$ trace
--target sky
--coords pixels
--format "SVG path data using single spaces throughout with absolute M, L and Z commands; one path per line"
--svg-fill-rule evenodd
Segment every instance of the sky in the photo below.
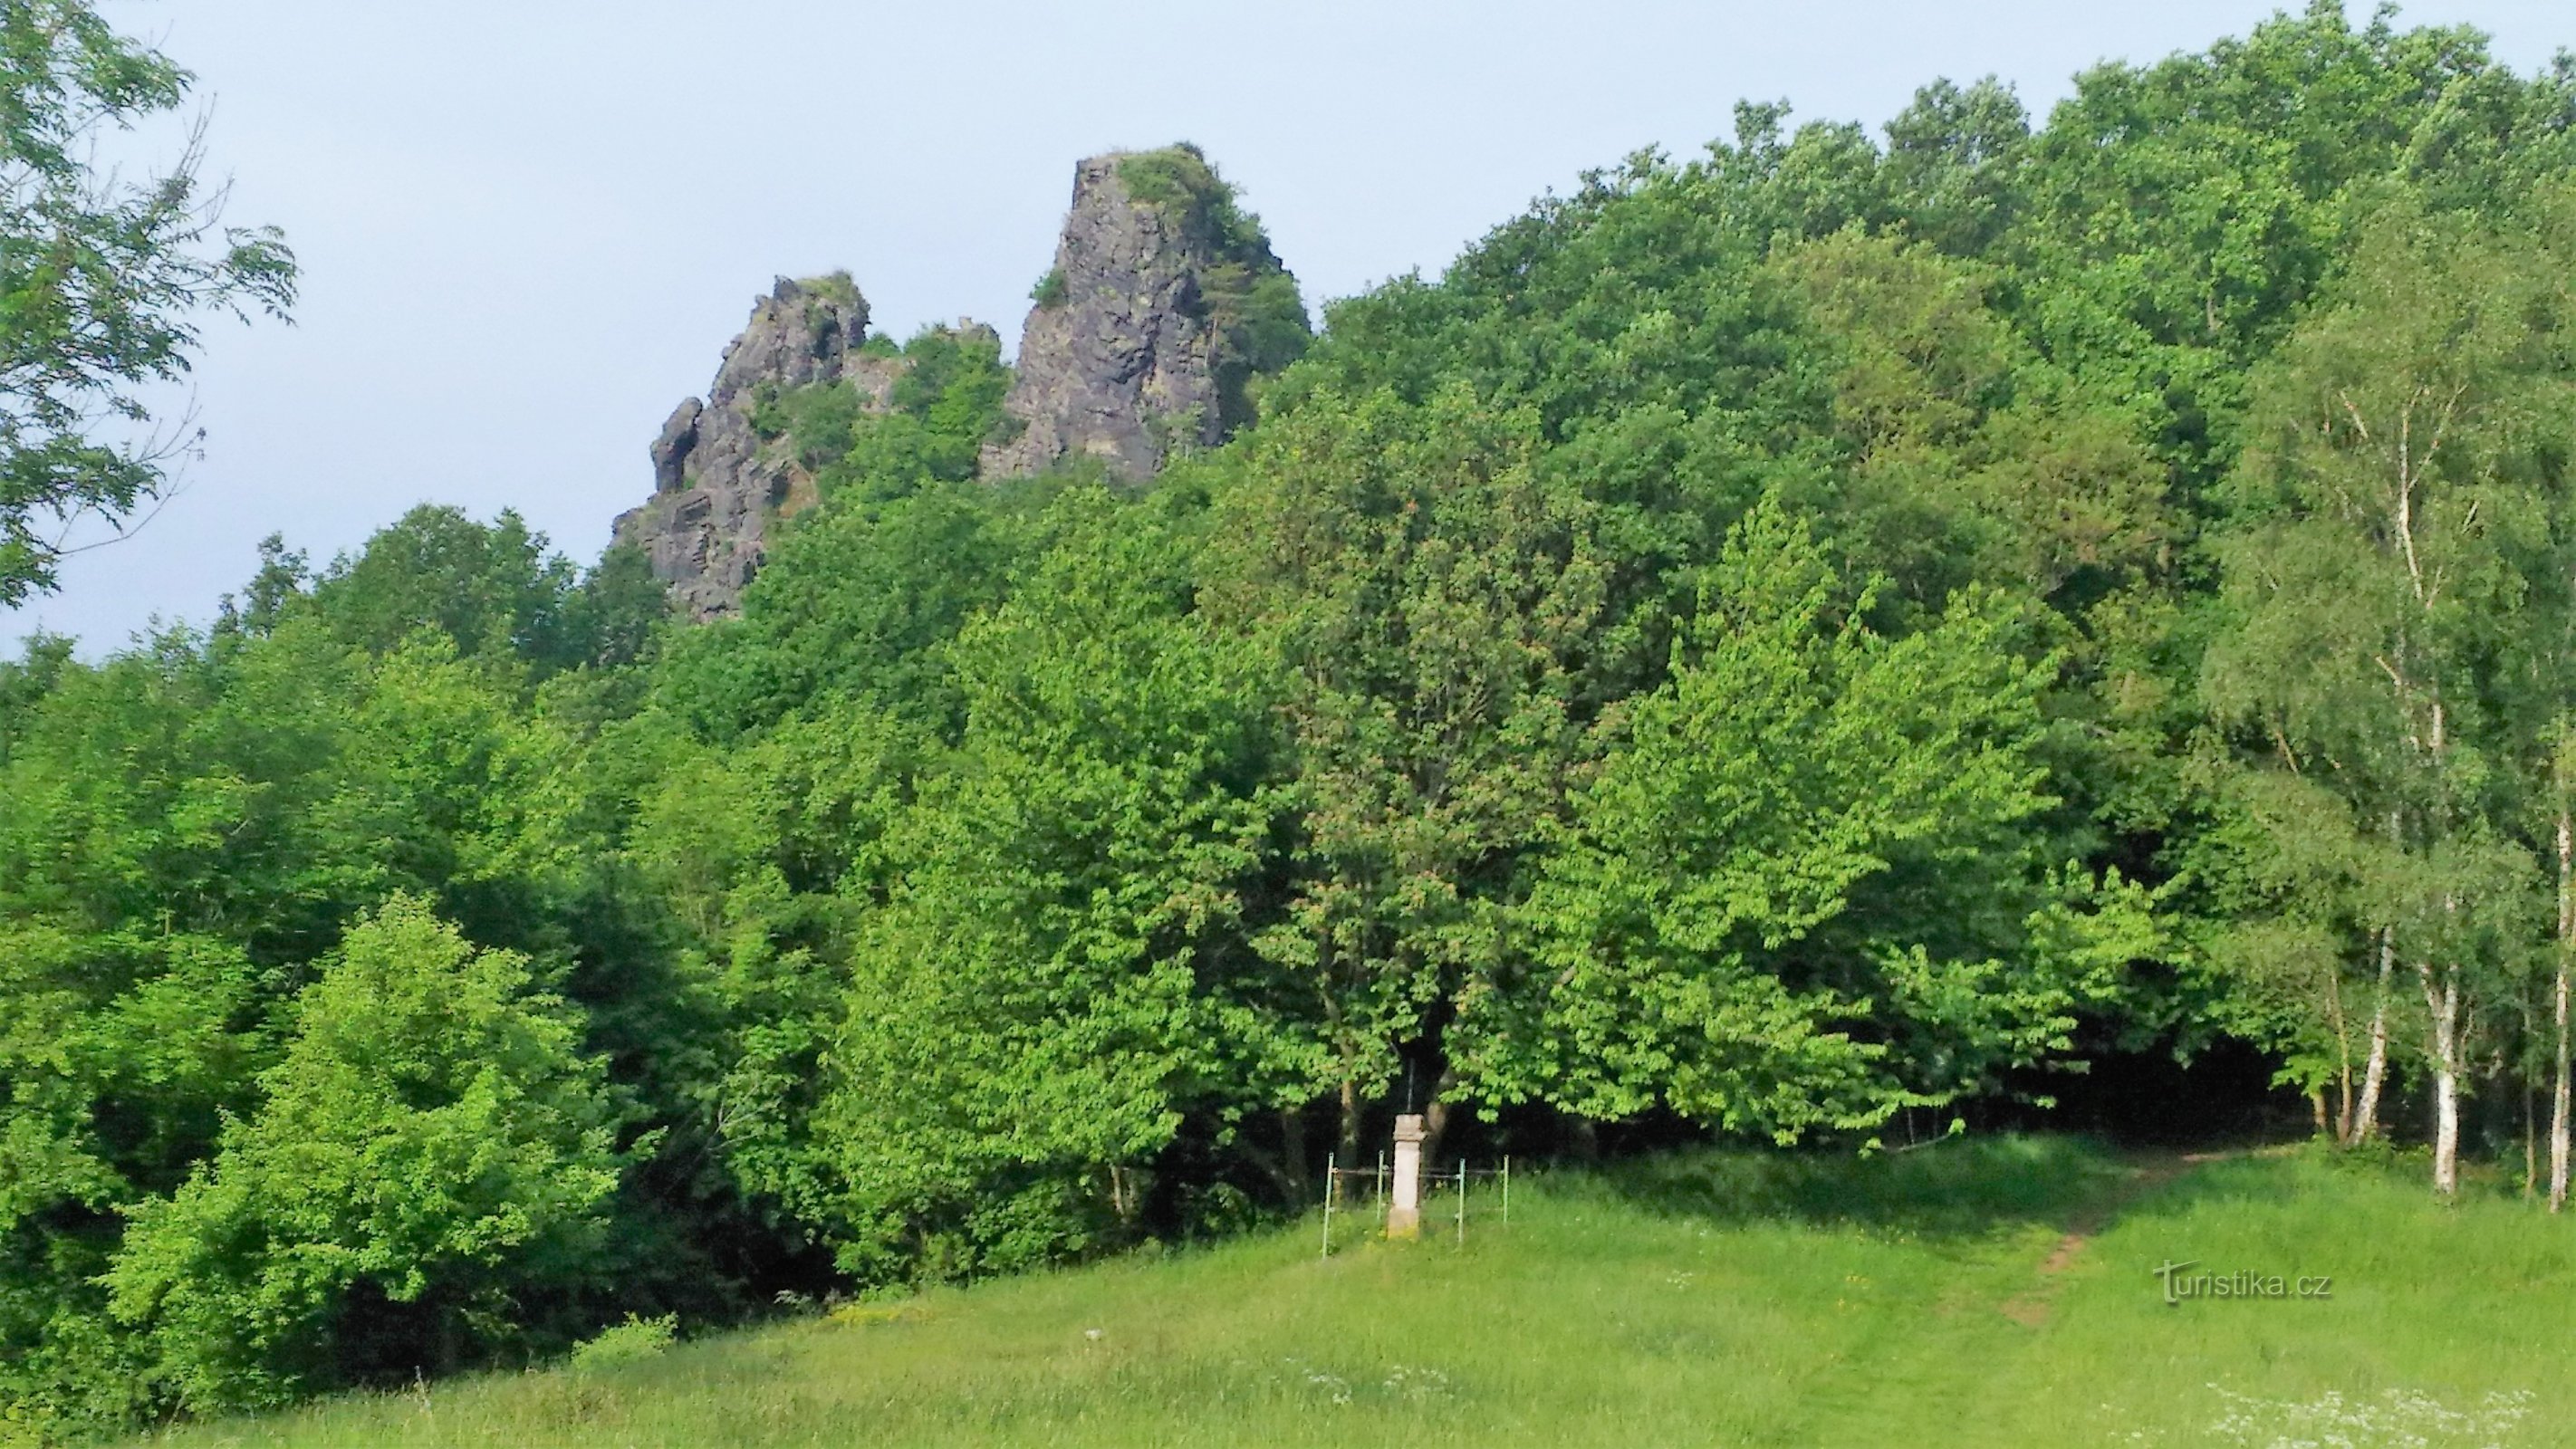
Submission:
M 1430 275 L 1532 199 L 1646 145 L 1684 156 L 1729 131 L 1739 99 L 1787 99 L 1799 118 L 1885 122 L 1929 79 L 1999 76 L 2040 116 L 2096 61 L 2148 61 L 2246 31 L 2277 7 L 2252 0 L 1648 3 L 1643 0 L 1404 0 L 839 4 L 790 0 L 451 0 L 396 5 L 329 0 L 100 0 L 105 14 L 196 72 L 213 172 L 232 180 L 227 221 L 282 226 L 304 272 L 293 325 L 210 323 L 184 395 L 207 436 L 168 504 L 134 536 L 68 560 L 59 592 L 0 615 L 0 641 L 44 628 L 102 654 L 158 622 L 203 623 L 255 571 L 257 542 L 274 532 L 321 563 L 425 501 L 487 517 L 511 507 L 585 565 L 607 544 L 612 519 L 651 491 L 646 447 L 675 403 L 704 389 L 726 344 L 775 276 L 850 270 L 885 333 L 972 316 L 1015 338 L 1031 286 L 1049 264 L 1077 159 L 1106 150 L 1195 140 L 1239 187 L 1314 304 L 1416 269 Z M 2476 24 L 2508 63 L 2530 72 L 2576 41 L 2576 8 L 2561 0 L 2418 0 L 2402 23 Z

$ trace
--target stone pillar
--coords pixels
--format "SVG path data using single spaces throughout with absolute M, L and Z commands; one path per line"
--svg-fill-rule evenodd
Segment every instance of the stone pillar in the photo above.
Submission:
M 1394 1134 L 1393 1178 L 1387 1213 L 1386 1233 L 1389 1238 L 1411 1239 L 1419 1236 L 1421 1187 L 1421 1147 L 1425 1134 L 1423 1117 L 1419 1115 L 1401 1115 L 1396 1118 Z

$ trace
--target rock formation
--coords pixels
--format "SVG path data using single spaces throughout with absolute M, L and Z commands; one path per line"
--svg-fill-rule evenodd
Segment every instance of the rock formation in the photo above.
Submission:
M 1003 411 L 1018 424 L 985 445 L 976 469 L 985 478 L 1038 472 L 1065 459 L 1096 459 L 1114 478 L 1150 478 L 1177 447 L 1214 445 L 1251 416 L 1249 381 L 1294 359 L 1311 335 L 1293 280 L 1279 264 L 1259 226 L 1193 146 L 1083 160 L 1053 270 L 1038 290 Z M 910 361 L 866 343 L 869 307 L 846 273 L 801 281 L 780 279 L 727 350 L 706 398 L 681 402 L 651 445 L 654 496 L 616 521 L 616 541 L 641 547 L 689 616 L 703 620 L 737 612 L 775 520 L 817 501 L 817 486 L 766 405 L 815 384 L 855 388 L 862 413 L 886 413 Z M 954 335 L 992 347 L 991 330 L 961 318 Z
M 1109 154 L 1081 161 L 1056 258 L 1026 322 L 1006 410 L 1026 425 L 1016 438 L 985 451 L 985 476 L 1034 473 L 1064 458 L 1095 457 L 1113 475 L 1134 481 L 1152 476 L 1176 447 L 1214 445 L 1244 418 L 1240 387 L 1246 375 L 1283 364 L 1306 339 L 1305 312 L 1255 220 L 1235 208 L 1232 193 L 1192 146 Z
M 760 561 L 763 535 L 771 518 L 796 506 L 803 472 L 787 448 L 760 438 L 751 415 L 760 402 L 788 389 L 850 377 L 881 402 L 893 379 L 881 359 L 852 356 L 868 327 L 868 306 L 846 274 L 802 282 L 779 278 L 771 294 L 759 300 L 744 331 L 727 347 L 706 399 L 688 398 L 671 414 L 651 448 L 655 493 L 650 502 L 616 520 L 615 539 L 645 548 L 655 573 L 693 617 L 704 619 L 731 613 Z

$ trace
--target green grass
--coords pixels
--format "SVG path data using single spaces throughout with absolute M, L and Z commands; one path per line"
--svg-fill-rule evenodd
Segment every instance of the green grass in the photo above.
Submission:
M 1350 1240 L 1331 1261 L 1318 1261 L 1317 1220 L 1204 1250 L 1142 1256 L 693 1342 L 637 1363 L 478 1378 L 169 1432 L 153 1441 L 177 1446 L 752 1445 L 1667 1445 L 2560 1444 L 2575 1417 L 2576 1227 L 2498 1194 L 2436 1207 L 2413 1176 L 2288 1154 L 2202 1164 L 2124 1157 L 2072 1139 L 1968 1140 L 1871 1163 L 1714 1152 L 1515 1184 L 1509 1228 L 1480 1211 L 1462 1249 L 1440 1232 L 1407 1246 Z M 2331 1300 L 2163 1302 L 2154 1267 L 2186 1258 L 2216 1269 L 2333 1276 Z

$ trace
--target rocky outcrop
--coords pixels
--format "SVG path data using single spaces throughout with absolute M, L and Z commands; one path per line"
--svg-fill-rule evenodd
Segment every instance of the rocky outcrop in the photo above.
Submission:
M 792 509 L 804 473 L 787 447 L 761 437 L 752 417 L 759 404 L 787 390 L 850 377 L 880 401 L 892 384 L 881 359 L 854 357 L 868 326 L 868 306 L 846 274 L 804 281 L 778 280 L 771 294 L 759 300 L 745 329 L 727 348 L 706 399 L 688 398 L 671 414 L 650 449 L 656 494 L 647 504 L 618 518 L 615 539 L 645 549 L 656 577 L 668 583 L 681 606 L 700 620 L 732 613 L 760 561 L 765 530 L 780 511 Z
M 1016 437 L 985 450 L 985 477 L 1037 472 L 1067 458 L 1096 458 L 1112 475 L 1135 481 L 1153 475 L 1177 447 L 1214 445 L 1244 419 L 1243 381 L 1292 357 L 1308 335 L 1302 306 L 1255 220 L 1234 207 L 1232 192 L 1193 147 L 1181 146 L 1154 152 L 1109 154 L 1081 161 L 1055 262 L 1028 317 L 1005 409 L 1024 425 Z
M 1177 448 L 1215 444 L 1251 417 L 1252 380 L 1293 360 L 1311 336 L 1301 301 L 1258 225 L 1194 147 L 1092 157 L 1078 165 L 1072 206 L 1051 271 L 1027 323 L 1001 426 L 956 441 L 938 476 L 956 481 L 971 468 L 988 478 L 1039 472 L 1067 459 L 1096 459 L 1114 478 L 1148 479 Z M 687 614 L 701 620 L 737 613 L 776 521 L 818 500 L 840 446 L 820 422 L 802 460 L 791 436 L 818 416 L 848 422 L 846 408 L 813 409 L 799 391 L 827 385 L 853 390 L 861 416 L 907 410 L 927 418 L 925 398 L 896 402 L 897 384 L 914 365 L 912 347 L 866 346 L 869 308 L 847 274 L 776 284 L 726 351 L 706 397 L 683 400 L 650 444 L 654 496 L 616 521 L 616 542 L 641 548 Z M 952 337 L 978 352 L 988 382 L 999 350 L 991 329 L 966 319 L 924 337 Z

